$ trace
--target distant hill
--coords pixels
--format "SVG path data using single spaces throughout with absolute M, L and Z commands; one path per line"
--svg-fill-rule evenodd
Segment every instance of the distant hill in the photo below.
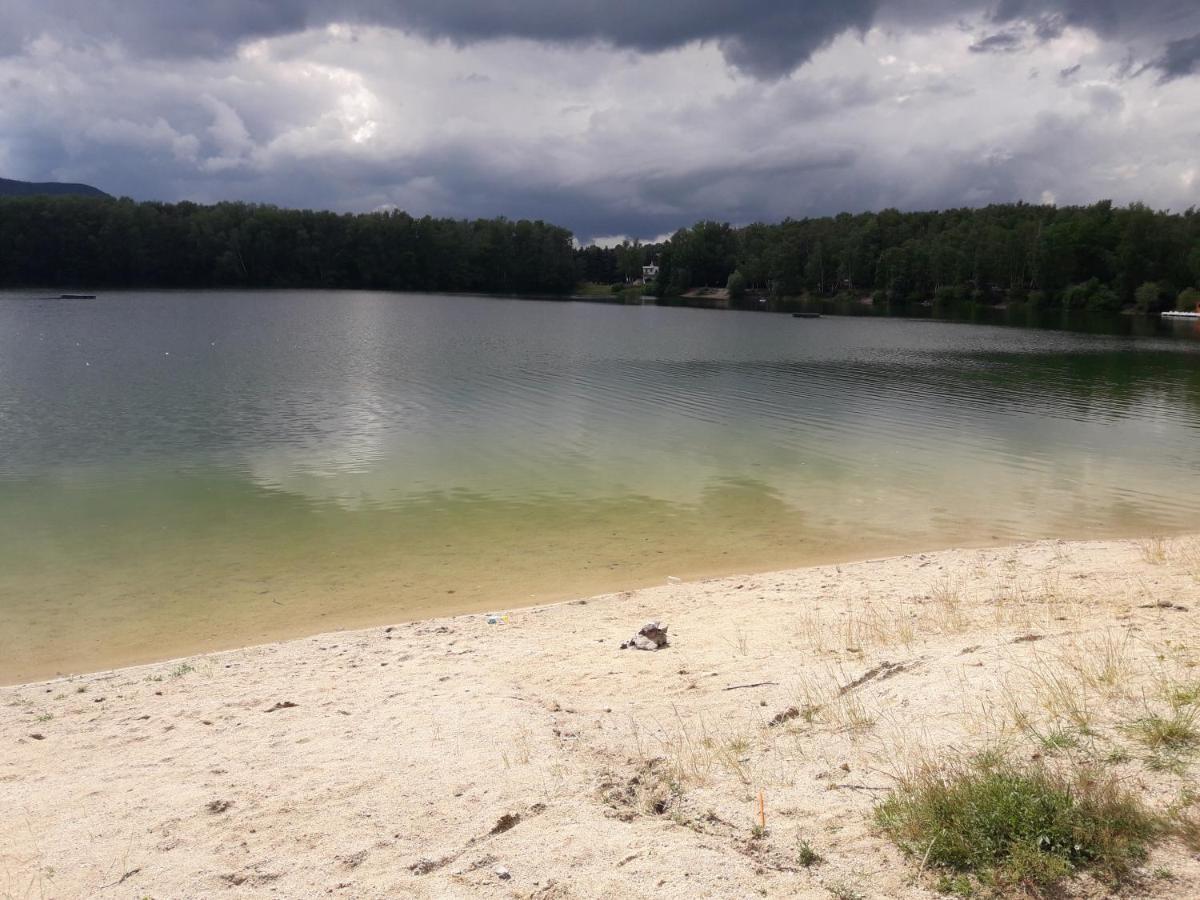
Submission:
M 100 197 L 106 197 L 110 195 L 92 186 L 81 184 L 49 182 L 45 183 L 34 183 L 0 178 L 0 196 L 69 195 L 76 195 Z

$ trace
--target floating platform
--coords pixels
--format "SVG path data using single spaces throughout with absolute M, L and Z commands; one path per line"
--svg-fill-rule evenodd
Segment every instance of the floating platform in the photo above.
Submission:
M 1200 319 L 1200 311 L 1196 312 L 1178 311 L 1166 311 L 1161 313 L 1161 316 L 1167 318 L 1175 318 Z
M 803 312 L 792 313 L 792 317 L 806 319 L 817 319 L 823 316 L 819 313 Z

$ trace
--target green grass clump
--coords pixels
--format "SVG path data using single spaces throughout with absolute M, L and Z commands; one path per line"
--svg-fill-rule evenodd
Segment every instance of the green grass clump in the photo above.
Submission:
M 1182 813 L 1176 819 L 1173 829 L 1175 835 L 1192 853 L 1200 853 L 1200 814 L 1192 813 Z
M 818 865 L 824 861 L 824 857 L 817 851 L 811 845 L 807 840 L 801 840 L 798 847 L 797 854 L 797 861 L 802 867 L 809 868 Z
M 1195 853 L 1200 853 L 1200 796 L 1188 788 L 1183 793 L 1178 803 L 1173 805 L 1169 812 L 1172 833 L 1191 851 Z
M 1196 682 L 1170 685 L 1165 689 L 1166 698 L 1173 708 L 1178 710 L 1191 706 L 1200 706 L 1200 681 Z
M 1046 750 L 1052 752 L 1060 750 L 1077 748 L 1080 743 L 1078 734 L 1069 730 L 1059 728 L 1048 732 L 1044 735 L 1036 733 L 1040 743 Z
M 937 769 L 928 768 L 909 778 L 877 808 L 877 821 L 884 831 L 905 851 L 926 865 L 975 878 L 981 886 L 1002 892 L 1010 890 L 1039 894 L 1079 871 L 1090 870 L 1106 881 L 1117 881 L 1146 856 L 1146 847 L 1160 829 L 1157 817 L 1148 812 L 1137 797 L 1123 790 L 1114 779 L 1096 777 L 1087 771 L 1070 780 L 1041 767 L 1018 765 L 999 758 Z
M 842 882 L 835 882 L 825 886 L 833 900 L 865 900 L 865 895 L 853 885 Z
M 1149 715 L 1133 723 L 1132 730 L 1150 749 L 1178 751 L 1194 748 L 1200 741 L 1200 730 L 1197 726 L 1197 712 L 1193 710 L 1184 710 L 1178 709 L 1169 717 L 1156 714 Z

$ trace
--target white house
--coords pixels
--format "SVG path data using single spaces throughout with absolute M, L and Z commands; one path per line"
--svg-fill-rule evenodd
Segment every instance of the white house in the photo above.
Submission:
M 659 266 L 653 262 L 642 267 L 643 276 L 642 277 L 643 282 L 650 282 L 656 280 L 659 273 Z

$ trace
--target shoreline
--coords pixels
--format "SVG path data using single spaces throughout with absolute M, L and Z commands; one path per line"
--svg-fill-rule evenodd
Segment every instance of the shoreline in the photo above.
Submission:
M 286 896 L 412 897 L 827 897 L 843 887 L 869 898 L 935 898 L 932 881 L 873 829 L 872 807 L 912 764 L 1002 746 L 1013 753 L 1104 765 L 1163 810 L 1178 802 L 1198 771 L 1191 755 L 1164 769 L 1127 727 L 1158 700 L 1162 683 L 1200 683 L 1200 535 L 1168 539 L 1030 542 L 1002 548 L 958 549 L 664 585 L 512 610 L 502 625 L 474 613 L 332 633 L 0 688 L 0 804 L 16 813 L 0 823 L 0 893 L 129 897 Z M 1169 840 L 1152 849 L 1140 896 L 1165 898 L 1200 892 L 1200 860 Z M 649 618 L 667 622 L 672 644 L 656 653 L 617 649 Z M 794 862 L 799 841 L 810 843 L 824 860 L 811 868 Z M 1089 717 L 1085 732 L 1062 704 L 1072 696 Z M 758 792 L 766 797 L 767 830 L 754 830 Z M 1051 750 L 1043 738 L 1057 729 L 1076 742 Z
M 582 595 L 578 592 L 563 591 L 558 598 L 524 605 L 501 605 L 495 611 L 507 614 L 541 612 L 561 606 L 603 601 L 657 588 L 661 586 L 698 585 L 730 579 L 765 577 L 805 571 L 821 567 L 879 563 L 908 557 L 920 553 L 964 552 L 978 550 L 1000 550 L 1041 542 L 1037 539 L 992 545 L 982 538 L 978 544 L 967 543 L 953 547 L 937 549 L 907 549 L 879 556 L 859 557 L 851 551 L 821 555 L 818 561 L 749 571 L 712 567 L 699 570 L 679 569 L 685 574 L 635 582 L 618 588 Z M 0 680 L 0 690 L 33 685 L 45 685 L 97 676 L 114 676 L 124 672 L 198 659 L 280 646 L 302 641 L 368 632 L 381 628 L 419 625 L 435 621 L 481 618 L 493 610 L 483 610 L 485 604 L 469 600 L 465 606 L 438 612 L 422 607 L 423 612 L 415 616 L 393 619 L 372 615 L 365 621 L 316 632 L 306 628 L 278 637 L 227 646 L 200 646 L 190 652 L 179 652 L 174 655 L 134 660 L 100 668 L 58 673 L 52 676 L 13 681 Z M 1132 538 L 1117 537 L 1113 540 L 1124 540 Z
M 949 547 L 897 541 L 875 546 L 876 555 L 864 556 L 852 545 L 812 548 L 792 555 L 799 560 L 785 563 L 770 554 L 748 569 L 735 562 L 717 561 L 705 566 L 693 562 L 680 567 L 664 564 L 659 567 L 663 573 L 652 577 L 647 572 L 620 583 L 617 578 L 583 579 L 583 583 L 559 590 L 542 583 L 533 594 L 519 589 L 487 601 L 463 591 L 455 602 L 421 600 L 406 606 L 386 607 L 374 600 L 359 614 L 334 609 L 339 625 L 331 627 L 310 615 L 302 615 L 299 623 L 291 627 L 249 625 L 232 630 L 227 640 L 211 633 L 204 636 L 192 635 L 184 643 L 170 636 L 165 654 L 127 648 L 106 653 L 85 652 L 82 668 L 67 671 L 56 661 L 21 664 L 36 673 L 29 677 L 0 676 L 0 689 L 69 679 L 317 638 L 328 635 L 364 631 L 386 626 L 410 625 L 435 620 L 477 616 L 493 610 L 526 611 L 648 590 L 666 584 L 699 584 L 730 578 L 764 577 L 815 568 L 899 559 L 919 553 L 960 552 L 1014 548 L 1051 540 L 1078 542 L 1137 540 L 1142 536 L 1134 530 L 1116 529 L 1100 536 L 1057 538 L 1038 537 L 1002 539 L 981 535 Z M 1166 532 L 1159 535 L 1164 540 L 1186 539 L 1191 535 Z M 235 632 L 249 632 L 250 640 L 240 643 Z M 527 604 L 520 601 L 540 594 L 543 598 Z M 88 664 L 88 660 L 103 661 L 98 665 Z M 601 581 L 613 585 L 606 590 Z

